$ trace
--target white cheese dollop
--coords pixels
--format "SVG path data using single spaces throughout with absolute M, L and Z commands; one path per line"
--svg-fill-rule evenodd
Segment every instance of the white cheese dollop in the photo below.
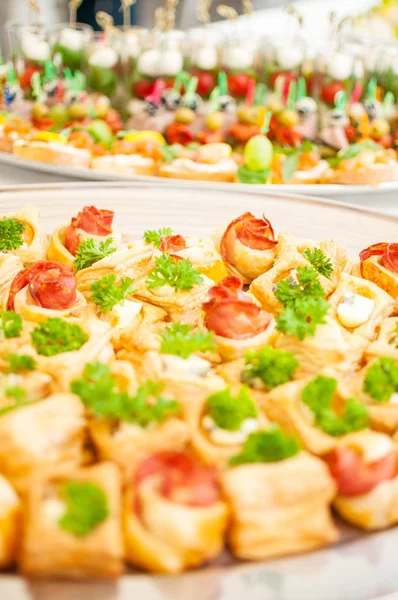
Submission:
M 289 70 L 297 68 L 303 61 L 304 55 L 302 49 L 297 45 L 285 45 L 275 48 L 275 57 L 276 61 L 280 67 L 284 70 Z
M 206 360 L 194 355 L 192 355 L 185 359 L 178 356 L 167 354 L 162 355 L 166 369 L 174 372 L 178 372 L 197 376 L 201 377 L 205 377 L 208 373 L 211 367 L 210 363 Z
M 110 69 L 116 65 L 118 61 L 118 55 L 116 51 L 112 48 L 108 47 L 102 47 L 95 50 L 89 59 L 89 64 L 92 66 L 105 68 Z
M 237 171 L 237 163 L 232 159 L 223 159 L 218 162 L 214 164 L 203 163 L 199 163 L 187 158 L 182 158 L 180 159 L 176 159 L 171 163 L 173 167 L 194 172 L 205 173 L 228 172 L 233 172 Z
M 139 73 L 151 77 L 158 77 L 161 73 L 161 68 L 162 56 L 160 51 L 155 49 L 151 49 L 143 52 L 139 57 L 137 62 L 137 66 Z
M 172 76 L 177 74 L 183 70 L 183 55 L 177 50 L 168 50 L 162 53 L 161 66 L 161 74 L 165 76 Z
M 352 58 L 340 52 L 336 52 L 336 53 L 329 57 L 327 61 L 327 71 L 330 76 L 335 79 L 340 80 L 344 80 L 350 77 L 353 67 L 353 63 Z
M 59 45 L 69 49 L 76 52 L 80 51 L 83 47 L 84 43 L 84 33 L 80 30 L 69 28 L 65 28 L 61 30 L 59 38 Z
M 58 523 L 65 513 L 67 508 L 65 502 L 64 502 L 58 498 L 54 497 L 49 499 L 45 501 L 43 508 L 44 514 L 47 520 L 53 523 Z
M 247 69 L 251 67 L 254 61 L 254 57 L 253 50 L 250 48 L 239 46 L 228 46 L 225 50 L 223 54 L 222 60 L 224 68 L 232 70 L 242 70 Z
M 217 67 L 218 59 L 217 51 L 216 47 L 212 46 L 203 46 L 198 48 L 194 54 L 193 59 L 194 64 L 201 69 L 206 70 L 212 70 Z
M 136 318 L 140 314 L 142 307 L 142 302 L 135 302 L 128 300 L 124 300 L 123 304 L 121 303 L 114 306 L 110 311 L 106 312 L 104 316 L 105 320 L 109 322 L 112 326 L 118 329 L 123 329 L 131 326 Z
M 214 442 L 221 445 L 235 445 L 244 443 L 249 435 L 258 430 L 258 421 L 254 418 L 248 418 L 243 421 L 239 430 L 235 431 L 231 431 L 218 427 L 210 415 L 205 415 L 202 420 L 202 426 L 207 432 L 210 439 Z
M 353 292 L 349 292 L 344 295 L 344 300 L 337 306 L 337 315 L 340 322 L 344 326 L 350 328 L 355 328 L 367 322 L 371 316 L 375 306 L 374 301 L 364 296 Z

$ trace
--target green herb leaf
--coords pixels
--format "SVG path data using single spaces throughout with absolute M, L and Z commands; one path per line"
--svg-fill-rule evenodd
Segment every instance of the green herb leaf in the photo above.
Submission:
M 92 483 L 80 481 L 69 481 L 63 485 L 60 491 L 61 497 L 65 500 L 67 508 L 65 513 L 60 519 L 58 523 L 59 527 L 77 537 L 83 537 L 87 535 L 95 528 L 106 520 L 109 515 L 108 502 L 105 494 L 100 487 Z
M 249 436 L 240 455 L 235 456 L 230 459 L 230 464 L 234 466 L 243 464 L 264 462 L 267 463 L 278 462 L 292 457 L 298 454 L 300 450 L 299 444 L 295 438 L 285 435 L 279 427 L 273 427 L 265 431 L 253 433 Z
M 314 248 L 312 249 L 308 248 L 303 252 L 303 256 L 309 261 L 319 274 L 329 278 L 333 272 L 333 266 L 331 260 L 324 255 L 323 251 L 319 248 Z
M 80 349 L 88 340 L 88 336 L 78 324 L 68 322 L 60 318 L 51 318 L 46 321 L 38 324 L 31 334 L 32 343 L 39 355 L 52 356 L 63 353 Z
M 317 152 L 319 151 L 318 146 L 311 141 L 309 140 L 304 140 L 302 143 L 300 150 L 303 152 Z
M 76 272 L 89 267 L 93 264 L 101 260 L 116 251 L 116 248 L 112 246 L 113 240 L 112 238 L 108 238 L 104 241 L 100 241 L 92 238 L 87 238 L 81 242 L 77 250 L 74 261 L 73 266 Z
M 294 306 L 288 306 L 283 311 L 276 319 L 277 327 L 276 327 L 279 332 L 295 336 L 300 340 L 304 339 L 308 336 L 314 336 L 318 325 L 325 323 L 325 318 L 330 306 L 323 298 L 303 298 L 295 302 Z
M 248 389 L 244 386 L 242 386 L 237 396 L 233 397 L 229 389 L 226 389 L 215 393 L 208 397 L 207 402 L 207 406 L 208 414 L 213 420 L 216 425 L 221 428 L 230 431 L 238 431 L 245 420 L 249 418 L 256 418 L 258 412 L 255 403 L 251 397 Z
M 338 153 L 338 158 L 340 161 L 349 159 L 354 158 L 362 152 L 367 149 L 375 151 L 383 150 L 383 147 L 371 140 L 365 140 L 355 144 L 351 144 L 348 148 Z
M 161 256 L 156 258 L 156 268 L 147 276 L 146 283 L 148 289 L 154 289 L 168 284 L 176 290 L 183 290 L 190 291 L 196 285 L 200 285 L 203 281 L 203 277 L 200 272 L 196 270 L 188 259 L 178 260 L 174 259 L 170 254 L 163 252 Z
M 299 364 L 293 354 L 282 350 L 268 346 L 257 351 L 248 352 L 245 357 L 245 365 L 242 374 L 242 379 L 252 387 L 268 391 L 291 380 Z
M 129 422 L 144 427 L 153 422 L 160 422 L 171 416 L 178 414 L 180 410 L 179 404 L 174 400 L 167 399 L 160 396 L 162 386 L 151 381 L 146 382 L 138 388 L 136 395 L 132 397 L 125 391 L 121 391 L 111 374 L 109 366 L 97 362 L 86 364 L 82 379 L 71 381 L 71 391 L 80 397 L 84 405 L 94 414 L 101 417 Z
M 255 184 L 265 184 L 268 180 L 271 172 L 269 168 L 259 171 L 252 171 L 248 169 L 245 165 L 238 168 L 237 174 L 240 183 Z
M 137 291 L 133 288 L 133 279 L 126 277 L 121 278 L 120 283 L 116 285 L 116 274 L 108 274 L 90 284 L 90 289 L 91 293 L 90 300 L 98 306 L 102 313 L 104 313 L 112 309 L 116 304 L 123 304 L 126 296 L 133 294 Z
M 299 154 L 300 153 L 296 152 L 286 157 L 283 163 L 282 170 L 282 179 L 284 183 L 288 183 L 290 181 L 297 170 L 298 166 L 299 158 Z
M 25 231 L 25 225 L 20 221 L 14 218 L 5 218 L 0 219 L 0 251 L 3 252 L 11 251 L 19 248 L 23 245 L 24 241 L 22 236 Z
M 163 237 L 166 237 L 172 234 L 173 230 L 169 227 L 163 227 L 156 230 L 148 230 L 144 232 L 144 238 L 145 242 L 149 244 L 152 243 L 157 249 L 160 245 Z
M 20 386 L 14 385 L 16 386 L 10 386 L 6 388 L 4 393 L 7 398 L 11 398 L 15 399 L 17 405 L 18 405 L 24 401 L 26 397 L 26 393 L 25 389 Z
M 398 367 L 393 358 L 387 357 L 383 357 L 375 360 L 367 370 L 363 386 L 363 391 L 371 397 L 377 402 L 387 402 L 391 399 L 392 394 L 398 392 Z
M 161 150 L 163 156 L 162 158 L 164 162 L 170 162 L 176 159 L 179 155 L 183 147 L 181 144 L 173 144 L 171 145 L 164 145 L 160 146 L 160 150 Z
M 193 331 L 193 326 L 187 324 L 173 323 L 165 328 L 163 332 L 159 333 L 161 340 L 161 352 L 164 354 L 171 354 L 185 359 L 197 352 L 202 352 L 215 350 L 214 336 L 213 332 L 207 331 Z
M 292 275 L 280 281 L 274 288 L 274 294 L 281 304 L 286 307 L 289 306 L 293 307 L 297 301 L 308 298 L 312 298 L 316 299 L 325 297 L 325 293 L 320 283 L 317 271 L 312 267 L 297 267 L 297 282 Z
M 9 364 L 8 369 L 8 373 L 17 373 L 23 371 L 33 371 L 36 367 L 36 362 L 33 357 L 28 355 L 18 354 L 10 354 L 5 357 Z
M 340 416 L 333 410 L 332 401 L 337 389 L 337 381 L 333 378 L 322 376 L 318 376 L 306 385 L 303 389 L 301 395 L 302 402 L 307 405 L 314 415 L 315 425 L 323 431 L 331 436 L 338 437 L 353 431 L 361 430 L 367 427 L 369 423 L 368 413 L 364 405 L 359 402 L 354 398 L 351 398 L 346 401 L 344 413 Z
M 398 348 L 398 324 L 397 322 L 395 330 L 393 331 L 392 336 L 388 344 L 395 345 L 396 348 Z
M 20 336 L 23 327 L 23 323 L 22 319 L 20 315 L 12 311 L 4 311 L 0 313 L 1 316 L 0 321 L 0 337 L 3 337 L 7 339 L 15 338 Z

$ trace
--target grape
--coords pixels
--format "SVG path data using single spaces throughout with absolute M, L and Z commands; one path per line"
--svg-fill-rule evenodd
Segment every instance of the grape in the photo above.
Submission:
M 104 121 L 97 119 L 93 120 L 88 128 L 88 133 L 93 137 L 95 141 L 99 143 L 103 143 L 106 147 L 110 147 L 114 139 L 112 131 L 110 127 Z
M 272 160 L 273 152 L 273 146 L 269 139 L 263 135 L 256 135 L 249 140 L 245 146 L 244 153 L 245 164 L 250 171 L 261 171 L 269 167 Z
M 69 117 L 67 107 L 63 104 L 57 104 L 50 108 L 49 116 L 51 119 L 62 125 L 63 124 L 67 122 Z

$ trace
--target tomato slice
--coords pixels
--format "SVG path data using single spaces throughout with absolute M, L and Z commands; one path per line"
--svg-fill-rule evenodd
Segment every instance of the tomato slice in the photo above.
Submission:
M 176 503 L 194 507 L 203 507 L 210 506 L 220 500 L 220 492 L 215 469 L 211 467 L 206 467 L 184 452 L 172 451 L 166 451 L 154 455 L 144 460 L 137 470 L 135 480 L 138 487 L 146 478 L 157 475 L 159 493 L 169 500 Z
M 244 144 L 248 142 L 251 138 L 261 133 L 261 128 L 257 125 L 246 124 L 240 123 L 235 123 L 230 127 L 229 131 L 229 135 L 234 138 L 238 142 Z
M 159 248 L 160 251 L 165 252 L 174 252 L 182 250 L 187 248 L 185 238 L 181 235 L 170 235 L 161 238 L 161 242 Z
M 8 310 L 14 310 L 14 297 L 21 289 L 30 284 L 33 278 L 38 274 L 42 272 L 52 271 L 56 271 L 65 276 L 72 276 L 75 280 L 73 273 L 64 265 L 55 261 L 50 261 L 44 260 L 36 263 L 30 267 L 22 270 L 15 277 L 11 285 L 7 306 Z
M 228 75 L 228 89 L 231 96 L 236 97 L 242 97 L 246 95 L 247 89 L 251 78 L 248 74 L 244 73 L 239 73 L 235 75 Z
M 326 84 L 321 87 L 321 97 L 324 102 L 328 104 L 333 105 L 334 104 L 336 95 L 341 91 L 344 91 L 344 85 L 341 81 L 332 81 Z
M 345 496 L 356 496 L 366 494 L 376 487 L 381 482 L 393 479 L 397 474 L 397 456 L 395 451 L 392 451 L 379 460 L 369 464 L 365 464 L 362 457 L 353 448 L 337 448 L 328 454 L 325 458 L 331 473 L 337 483 L 338 489 L 338 493 Z
M 184 146 L 193 141 L 195 137 L 187 125 L 180 123 L 171 123 L 166 129 L 165 136 L 169 144 L 180 144 Z
M 214 88 L 216 84 L 216 80 L 215 76 L 212 72 L 208 71 L 193 70 L 192 75 L 198 77 L 196 92 L 201 96 L 208 96 Z

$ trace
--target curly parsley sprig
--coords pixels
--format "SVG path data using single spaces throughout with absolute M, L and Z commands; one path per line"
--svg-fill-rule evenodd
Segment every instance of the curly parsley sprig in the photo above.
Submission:
M 87 335 L 77 323 L 71 323 L 59 318 L 51 318 L 46 321 L 38 324 L 35 329 L 31 332 L 31 337 L 32 343 L 38 354 L 48 357 L 71 351 L 79 350 L 88 339 Z
M 90 284 L 90 289 L 91 293 L 90 300 L 97 305 L 101 312 L 104 313 L 110 310 L 117 304 L 123 304 L 126 296 L 134 294 L 136 291 L 133 286 L 133 279 L 126 277 L 121 278 L 120 282 L 116 285 L 116 274 L 108 274 Z
M 242 372 L 242 380 L 252 387 L 268 391 L 291 380 L 299 365 L 297 360 L 292 353 L 268 346 L 256 351 L 248 352 L 245 356 L 245 365 Z
M 119 389 L 115 380 L 112 376 L 109 366 L 97 362 L 86 364 L 82 378 L 71 382 L 71 391 L 80 397 L 84 405 L 94 414 L 98 416 L 133 423 L 143 427 L 153 422 L 161 422 L 170 416 L 178 414 L 180 409 L 179 404 L 174 400 L 165 398 L 160 395 L 162 386 L 151 381 L 147 381 L 139 387 L 135 396 L 129 395 L 127 391 L 123 391 Z
M 245 464 L 266 462 L 267 463 L 278 462 L 292 457 L 296 455 L 300 452 L 300 448 L 296 439 L 285 434 L 280 428 L 275 426 L 267 430 L 253 433 L 249 436 L 240 454 L 231 458 L 229 463 L 233 466 Z
M 19 337 L 23 328 L 23 323 L 22 319 L 20 315 L 12 311 L 4 311 L 0 313 L 0 338 L 4 338 L 9 339 Z
M 318 273 L 328 278 L 332 275 L 333 271 L 333 265 L 331 261 L 323 252 L 320 248 L 312 248 L 314 249 L 307 248 L 303 253 L 303 255 L 312 265 Z
M 144 233 L 144 238 L 145 242 L 149 244 L 152 243 L 157 249 L 160 245 L 163 237 L 166 237 L 171 235 L 173 231 L 171 227 L 163 227 L 156 230 L 146 230 Z
M 207 408 L 208 414 L 213 420 L 216 425 L 221 428 L 230 431 L 238 431 L 245 420 L 249 418 L 256 418 L 258 412 L 255 404 L 250 395 L 248 388 L 242 386 L 237 395 L 233 396 L 228 388 L 213 394 L 207 399 Z
M 77 250 L 73 264 L 75 272 L 82 270 L 103 259 L 116 251 L 116 247 L 112 246 L 113 238 L 108 238 L 104 241 L 100 241 L 92 238 L 87 238 L 81 242 Z
M 5 358 L 8 363 L 8 373 L 17 373 L 25 371 L 33 371 L 36 367 L 36 362 L 34 358 L 28 355 L 20 354 L 8 354 Z
M 366 407 L 353 397 L 346 401 L 343 414 L 338 415 L 333 408 L 332 401 L 337 389 L 337 381 L 333 378 L 322 376 L 318 376 L 307 384 L 303 389 L 301 395 L 302 402 L 307 405 L 313 414 L 316 426 L 326 433 L 334 437 L 338 437 L 353 431 L 361 430 L 367 427 L 369 423 L 368 413 Z
M 0 251 L 5 252 L 15 250 L 19 248 L 23 245 L 24 241 L 22 237 L 25 231 L 25 227 L 24 223 L 14 218 L 5 218 L 0 219 Z
M 185 359 L 197 352 L 202 352 L 215 350 L 214 333 L 209 331 L 193 331 L 194 327 L 187 324 L 173 323 L 162 332 L 158 334 L 161 340 L 161 352 L 164 354 L 171 354 Z
M 83 537 L 87 535 L 100 524 L 107 519 L 109 512 L 107 498 L 103 490 L 98 486 L 90 482 L 78 481 L 68 481 L 60 488 L 60 494 L 66 505 L 66 510 L 59 520 L 58 524 L 60 528 L 77 537 Z
M 162 253 L 161 256 L 156 258 L 156 268 L 146 277 L 146 284 L 149 289 L 154 289 L 168 284 L 176 290 L 184 290 L 188 291 L 192 290 L 195 285 L 200 285 L 203 281 L 203 277 L 200 272 L 196 270 L 188 259 L 184 259 L 180 260 L 176 259 L 167 253 Z
M 304 298 L 325 298 L 325 293 L 319 281 L 318 274 L 314 267 L 297 267 L 297 281 L 292 274 L 286 278 L 278 282 L 274 289 L 275 296 L 284 307 L 294 306 L 295 302 Z
M 398 366 L 392 357 L 382 357 L 375 360 L 367 370 L 364 381 L 363 387 L 363 391 L 367 394 L 374 400 L 380 403 L 389 401 L 393 393 L 398 392 Z

